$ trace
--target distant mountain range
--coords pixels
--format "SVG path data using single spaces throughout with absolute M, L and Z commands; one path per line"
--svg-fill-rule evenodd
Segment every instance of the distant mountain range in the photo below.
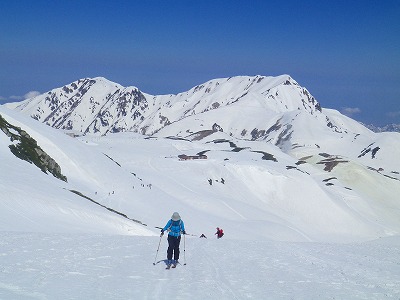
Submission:
M 353 148 L 355 140 L 361 141 L 360 149 L 356 150 L 360 158 L 369 152 L 365 149 L 379 149 L 384 152 L 377 142 L 382 139 L 372 133 L 379 129 L 367 127 L 335 110 L 322 108 L 320 104 L 305 87 L 300 86 L 289 74 L 275 77 L 267 76 L 241 76 L 211 80 L 180 94 L 158 95 L 149 95 L 132 86 L 125 87 L 101 77 L 82 79 L 21 102 L 6 104 L 7 107 L 20 112 L 54 128 L 68 131 L 74 135 L 94 135 L 101 136 L 121 132 L 134 132 L 147 136 L 177 138 L 193 141 L 201 140 L 217 132 L 223 133 L 227 136 L 240 140 L 268 142 L 278 147 L 286 154 L 297 155 L 298 149 L 313 149 L 314 153 L 325 152 L 329 154 L 334 147 L 337 154 L 348 155 L 348 149 Z M 337 140 L 341 140 L 340 147 L 337 147 Z
M 178 210 L 187 216 L 194 231 L 214 230 L 216 225 L 228 229 L 236 238 L 251 239 L 266 238 L 301 241 L 362 240 L 397 234 L 400 230 L 399 204 L 400 184 L 400 137 L 398 133 L 388 132 L 377 133 L 335 110 L 323 108 L 310 92 L 288 75 L 274 76 L 248 76 L 214 79 L 176 95 L 149 95 L 134 87 L 125 87 L 101 77 L 82 79 L 21 102 L 0 106 L 0 155 L 3 159 L 0 175 L 3 208 L 0 212 L 0 230 L 14 230 L 16 225 L 23 230 L 93 231 L 117 233 L 160 234 L 154 230 L 165 216 L 165 210 Z M 154 224 L 145 229 L 143 224 Z
M 382 132 L 400 132 L 400 124 L 389 124 L 382 127 L 371 125 L 373 124 L 368 125 L 363 123 L 362 124 L 372 131 L 377 133 Z
M 7 104 L 38 120 L 55 128 L 70 130 L 83 134 L 91 133 L 102 134 L 129 131 L 138 132 L 147 135 L 151 135 L 174 123 L 206 112 L 229 107 L 240 107 L 255 111 L 268 111 L 264 118 L 274 112 L 275 116 L 267 121 L 263 119 L 261 124 L 254 124 L 254 128 L 231 124 L 218 129 L 228 131 L 233 135 L 240 138 L 253 139 L 266 138 L 265 133 L 276 128 L 280 123 L 279 119 L 289 111 L 297 111 L 321 117 L 324 114 L 320 105 L 307 89 L 301 86 L 287 74 L 276 77 L 256 76 L 252 77 L 242 76 L 210 80 L 187 91 L 176 95 L 161 95 L 155 96 L 147 94 L 134 87 L 125 87 L 101 77 L 81 79 L 72 83 L 19 103 Z M 399 131 L 400 125 L 390 125 L 383 127 L 362 124 L 374 132 L 393 131 Z M 324 121 L 340 130 L 327 115 Z M 215 119 L 215 124 L 219 125 L 220 121 Z M 211 131 L 214 124 L 208 124 Z M 236 111 L 232 117 L 238 116 Z
M 175 95 L 165 95 L 155 96 L 143 93 L 137 87 L 125 87 L 101 77 L 82 79 L 33 98 L 25 100 L 17 105 L 16 109 L 54 128 L 76 131 L 82 134 L 105 134 L 119 132 L 132 131 L 147 135 L 151 135 L 176 122 L 211 111 L 234 107 L 240 107 L 240 112 L 244 109 L 252 110 L 256 113 L 260 111 L 271 111 L 279 118 L 264 120 L 253 128 L 243 127 L 233 124 L 230 120 L 237 116 L 237 112 L 230 117 L 224 114 L 229 126 L 218 127 L 218 130 L 229 130 L 239 137 L 255 139 L 265 136 L 265 132 L 273 126 L 277 127 L 276 122 L 288 111 L 299 111 L 314 115 L 321 115 L 321 108 L 319 104 L 306 89 L 300 86 L 289 76 L 284 75 L 277 77 L 266 77 L 262 76 L 248 77 L 243 76 L 230 78 L 216 79 L 197 86 L 186 92 Z M 224 121 L 218 117 L 206 129 L 212 129 L 214 124 L 223 125 Z
M 255 77 L 242 76 L 212 80 L 177 95 L 163 95 L 155 96 L 143 93 L 137 87 L 125 87 L 101 77 L 82 79 L 17 104 L 7 105 L 29 116 L 54 128 L 72 131 L 78 134 L 95 134 L 102 135 L 119 132 L 137 132 L 145 135 L 172 136 L 194 139 L 219 131 L 224 132 L 233 137 L 250 140 L 268 140 L 283 148 L 286 141 L 294 139 L 291 143 L 295 143 L 296 130 L 302 127 L 305 120 L 313 128 L 326 128 L 329 132 L 337 134 L 347 132 L 349 128 L 342 127 L 343 123 L 349 123 L 350 119 L 333 110 L 322 109 L 320 105 L 307 89 L 301 86 L 287 74 L 276 77 L 254 76 Z M 366 128 L 351 120 L 350 131 L 362 131 Z

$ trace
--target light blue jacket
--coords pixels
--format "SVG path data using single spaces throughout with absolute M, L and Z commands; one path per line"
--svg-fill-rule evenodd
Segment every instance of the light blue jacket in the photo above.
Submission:
M 185 231 L 184 224 L 185 223 L 181 220 L 177 221 L 173 221 L 171 218 L 167 223 L 165 227 L 162 229 L 165 231 L 169 231 L 169 235 L 177 237 L 181 235 L 181 232 Z

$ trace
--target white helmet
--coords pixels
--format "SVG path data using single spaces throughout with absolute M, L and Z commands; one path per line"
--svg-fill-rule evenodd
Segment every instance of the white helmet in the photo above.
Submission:
M 179 221 L 181 218 L 178 212 L 174 212 L 172 216 L 171 217 L 172 220 L 175 221 Z

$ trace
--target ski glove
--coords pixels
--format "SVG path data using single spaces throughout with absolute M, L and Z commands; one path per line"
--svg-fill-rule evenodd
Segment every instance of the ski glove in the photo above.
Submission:
M 182 234 L 186 235 L 186 231 L 182 231 Z
M 161 233 L 160 236 L 163 236 L 164 234 L 164 229 L 161 229 Z

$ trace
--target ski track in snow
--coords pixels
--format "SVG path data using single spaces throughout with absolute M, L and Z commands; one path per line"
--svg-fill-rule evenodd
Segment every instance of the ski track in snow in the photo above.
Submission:
M 246 217 L 245 217 L 236 210 L 234 209 L 224 201 L 221 201 L 223 204 L 233 212 L 238 215 L 241 219 L 246 220 Z
M 206 240 L 187 236 L 185 256 L 182 242 L 180 263 L 176 269 L 166 270 L 164 262 L 167 245 L 166 237 L 162 239 L 156 266 L 152 264 L 158 243 L 158 237 L 57 234 L 0 232 L 0 299 L 216 299 L 220 300 L 227 299 L 400 299 L 400 242 L 398 238 L 366 243 L 340 244 L 277 242 L 275 241 L 253 241 L 210 238 Z M 184 265 L 185 258 L 188 265 Z

